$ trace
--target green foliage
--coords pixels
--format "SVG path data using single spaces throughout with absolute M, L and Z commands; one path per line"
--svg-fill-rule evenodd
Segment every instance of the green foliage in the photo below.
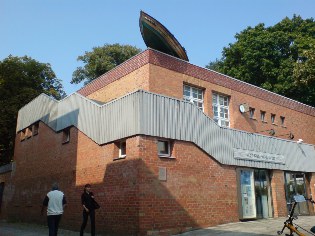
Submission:
M 253 28 L 249 27 L 240 33 L 236 34 L 236 42 L 223 49 L 223 58 L 214 62 L 210 62 L 206 67 L 274 92 L 299 101 L 310 105 L 315 106 L 314 93 L 314 83 L 308 83 L 313 87 L 300 86 L 304 83 L 302 77 L 307 73 L 309 78 L 314 78 L 314 72 L 311 68 L 312 61 L 308 62 L 308 58 L 312 52 L 312 48 L 315 44 L 315 23 L 313 18 L 304 20 L 299 16 L 294 15 L 292 19 L 286 18 L 274 26 L 267 27 L 263 24 L 259 24 Z M 314 80 L 308 79 L 309 82 Z
M 315 103 L 315 45 L 311 45 L 313 46 L 308 50 L 303 51 L 301 55 L 303 55 L 302 56 L 299 62 L 294 65 L 293 76 L 295 85 L 300 88 L 301 92 L 305 94 L 309 94 L 309 96 L 304 97 L 305 103 L 314 105 Z
M 83 81 L 87 84 L 88 83 L 105 73 L 127 60 L 142 51 L 139 49 L 129 45 L 111 44 L 106 44 L 101 47 L 94 47 L 91 52 L 85 52 L 85 54 L 77 58 L 78 61 L 82 61 L 85 64 L 84 67 L 78 67 L 73 73 L 71 83 L 75 83 L 77 84 Z
M 42 93 L 45 93 L 58 99 L 65 95 L 61 83 L 56 77 L 49 64 L 41 63 L 27 56 L 21 57 L 15 57 L 10 55 L 0 62 L 0 143 L 0 165 L 9 162 L 13 157 L 13 152 L 15 137 L 16 122 L 18 110 L 37 96 Z

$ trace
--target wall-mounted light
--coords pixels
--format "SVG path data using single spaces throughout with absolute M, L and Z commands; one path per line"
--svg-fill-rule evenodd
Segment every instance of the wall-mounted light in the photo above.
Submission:
M 268 129 L 270 130 L 258 131 L 258 133 L 263 132 L 268 132 L 270 136 L 271 134 L 273 137 L 276 133 L 274 129 Z
M 288 138 L 292 140 L 293 138 L 294 140 L 294 134 L 291 132 L 290 132 L 287 134 L 278 135 L 277 137 L 284 136 L 288 136 Z

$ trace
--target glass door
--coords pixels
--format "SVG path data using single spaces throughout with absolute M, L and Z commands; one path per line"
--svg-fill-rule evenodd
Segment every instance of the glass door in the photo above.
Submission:
M 295 195 L 303 195 L 306 197 L 305 175 L 302 173 L 290 173 L 286 172 L 285 175 L 286 194 L 287 206 L 288 212 L 289 212 L 292 206 L 292 202 L 294 194 Z M 304 202 L 298 203 L 296 209 L 295 207 L 295 211 L 297 214 L 304 215 L 309 215 L 308 207 L 306 201 Z
M 255 200 L 254 179 L 254 171 L 249 169 L 243 169 L 241 170 L 240 171 L 240 176 L 241 206 L 241 212 L 242 214 L 241 218 L 244 219 L 249 219 L 256 218 L 256 207 Z
M 256 206 L 257 218 L 267 218 L 272 217 L 271 212 L 271 205 L 269 191 L 269 185 L 268 172 L 265 170 L 260 170 L 256 169 L 255 171 L 254 169 L 255 188 Z

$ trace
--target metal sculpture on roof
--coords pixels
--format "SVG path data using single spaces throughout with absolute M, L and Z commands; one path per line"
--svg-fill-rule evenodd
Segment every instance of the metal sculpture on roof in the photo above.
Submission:
M 158 21 L 146 13 L 141 10 L 140 15 L 139 24 L 141 33 L 146 46 L 151 48 L 173 56 L 181 59 L 187 61 L 189 61 L 185 50 L 173 35 Z

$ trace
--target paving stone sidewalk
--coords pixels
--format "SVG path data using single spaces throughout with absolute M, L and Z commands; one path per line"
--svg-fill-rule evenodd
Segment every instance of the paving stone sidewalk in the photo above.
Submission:
M 0 236 L 47 236 L 48 234 L 48 228 L 47 226 L 31 224 L 21 223 L 12 223 L 0 222 Z M 58 232 L 58 235 L 63 236 L 78 236 L 80 232 L 76 232 L 67 230 L 60 229 Z
M 196 230 L 176 235 L 177 236 L 262 236 L 277 235 L 277 231 L 282 229 L 283 223 L 285 220 L 285 218 L 278 218 L 274 219 L 268 219 L 252 221 L 232 223 L 220 225 L 215 227 L 208 227 L 210 228 Z M 48 236 L 48 229 L 46 226 L 29 224 L 17 223 L 12 223 L 0 222 L 0 236 Z M 300 216 L 298 220 L 294 221 L 302 227 L 308 230 L 315 225 L 315 216 Z M 61 236 L 70 236 L 79 235 L 79 232 L 72 231 L 60 229 L 58 235 Z M 313 235 L 306 232 L 305 235 Z M 286 230 L 283 235 L 288 232 Z M 91 235 L 86 233 L 85 235 Z M 100 233 L 98 236 L 102 236 Z M 127 235 L 121 235 L 124 236 L 129 236 Z
M 269 218 L 271 219 L 266 219 L 251 221 L 232 223 L 220 225 L 215 227 L 211 227 L 204 229 L 197 230 L 177 235 L 178 236 L 263 236 L 278 235 L 277 232 L 281 230 L 284 224 L 285 218 Z M 295 223 L 308 230 L 315 225 L 315 216 L 299 216 Z M 287 228 L 282 235 L 284 236 L 288 232 Z M 304 231 L 305 235 L 314 235 L 308 233 Z

